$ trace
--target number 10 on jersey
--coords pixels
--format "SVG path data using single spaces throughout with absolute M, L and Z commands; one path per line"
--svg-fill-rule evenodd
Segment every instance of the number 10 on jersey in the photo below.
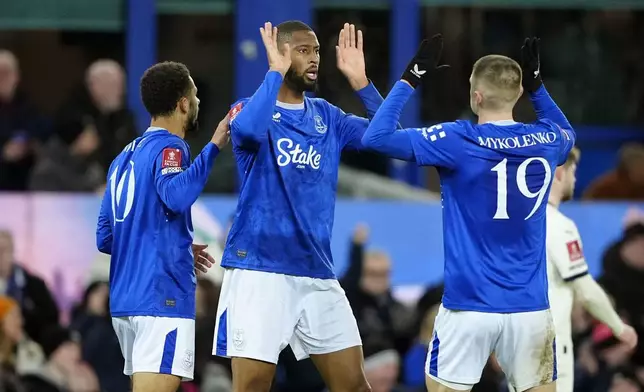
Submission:
M 550 166 L 544 158 L 538 157 L 533 157 L 525 160 L 518 166 L 516 176 L 516 183 L 519 190 L 522 195 L 527 198 L 536 200 L 531 212 L 523 219 L 526 220 L 532 217 L 542 203 L 549 187 L 552 175 Z M 510 219 L 507 209 L 508 197 L 507 158 L 505 158 L 490 170 L 497 173 L 497 207 L 493 219 Z M 531 162 L 537 162 L 543 165 L 545 170 L 545 175 L 540 189 L 536 192 L 530 191 L 527 182 L 527 168 Z

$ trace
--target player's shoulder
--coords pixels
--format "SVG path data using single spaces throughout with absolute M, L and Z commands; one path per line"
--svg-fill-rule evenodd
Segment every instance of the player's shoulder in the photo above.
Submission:
M 460 137 L 470 134 L 470 129 L 469 131 L 470 124 L 468 121 L 460 120 L 455 120 L 457 121 L 440 123 L 428 127 L 418 128 L 425 139 L 432 139 L 432 141 L 449 137 L 451 138 Z
M 247 103 L 250 99 L 250 97 L 246 97 L 240 99 L 236 101 L 230 106 L 229 115 L 229 121 L 232 121 L 238 115 L 241 110 Z
M 306 105 L 314 109 L 317 113 L 330 114 L 328 115 L 339 114 L 346 114 L 342 109 L 322 98 L 310 97 L 305 97 Z
M 560 232 L 566 233 L 574 236 L 577 232 L 577 227 L 574 221 L 561 212 L 559 209 L 549 204 L 548 204 L 546 212 L 547 220 L 547 225 L 550 230 L 552 230 L 554 235 L 562 234 Z

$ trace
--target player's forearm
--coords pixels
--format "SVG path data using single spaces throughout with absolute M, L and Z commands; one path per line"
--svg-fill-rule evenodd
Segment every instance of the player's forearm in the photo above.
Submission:
M 168 178 L 162 178 L 157 184 L 157 190 L 160 197 L 164 204 L 171 210 L 176 213 L 180 213 L 188 210 L 197 199 L 202 192 L 212 169 L 214 161 L 219 152 L 218 147 L 213 143 L 208 143 L 190 166 L 185 171 Z
M 384 99 L 377 89 L 374 84 L 370 82 L 367 86 L 361 89 L 356 91 L 364 106 L 367 112 L 367 117 L 371 119 L 375 116 L 376 112 L 384 101 Z
M 555 123 L 564 129 L 572 131 L 572 127 L 566 117 L 548 93 L 544 85 L 542 85 L 539 89 L 532 93 L 530 95 L 537 117 L 540 120 L 547 119 Z
M 362 143 L 364 147 L 394 158 L 412 161 L 414 160 L 414 153 L 411 141 L 407 132 L 403 130 L 397 131 L 397 124 L 405 104 L 414 91 L 412 87 L 402 82 L 397 82 L 387 97 L 376 112 L 367 129 L 362 138 Z
M 575 293 L 580 297 L 585 308 L 593 317 L 605 324 L 612 330 L 615 335 L 621 334 L 624 327 L 622 320 L 613 307 L 609 298 L 604 291 L 590 275 L 574 280 Z
M 231 136 L 239 146 L 249 143 L 258 143 L 266 137 L 269 128 L 278 94 L 283 80 L 282 75 L 276 71 L 269 71 L 266 75 L 264 81 L 249 100 L 242 108 L 238 115 L 231 122 Z

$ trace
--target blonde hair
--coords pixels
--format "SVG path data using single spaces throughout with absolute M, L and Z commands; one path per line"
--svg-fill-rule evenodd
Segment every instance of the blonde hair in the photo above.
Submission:
M 487 55 L 476 61 L 473 67 L 472 78 L 472 87 L 480 91 L 484 99 L 481 104 L 482 108 L 493 110 L 501 109 L 510 105 L 514 105 L 518 99 L 522 91 L 522 70 L 518 63 L 514 60 L 508 57 L 500 55 Z
M 581 155 L 580 149 L 575 146 L 575 147 L 572 148 L 567 157 L 567 159 L 563 166 L 568 167 L 569 167 L 573 164 L 578 164 L 580 159 L 580 155 Z

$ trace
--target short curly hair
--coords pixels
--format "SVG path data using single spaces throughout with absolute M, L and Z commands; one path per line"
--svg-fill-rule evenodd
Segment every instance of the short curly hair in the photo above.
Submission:
M 188 97 L 192 86 L 190 79 L 190 73 L 188 69 L 184 64 L 176 62 L 163 62 L 154 65 L 146 70 L 141 79 L 140 86 L 140 91 L 143 103 L 146 109 L 152 118 L 167 116 L 173 113 L 176 107 L 177 102 L 183 97 Z

